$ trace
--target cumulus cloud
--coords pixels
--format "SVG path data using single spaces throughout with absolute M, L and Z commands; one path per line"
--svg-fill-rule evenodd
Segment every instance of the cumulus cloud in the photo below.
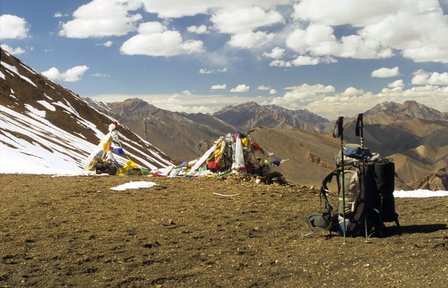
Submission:
M 256 5 L 255 7 L 246 7 L 234 9 L 224 9 L 216 11 L 212 16 L 210 20 L 214 23 L 215 28 L 221 33 L 236 34 L 249 32 L 261 27 L 270 26 L 275 24 L 284 22 L 283 16 L 277 11 L 265 11 Z
M 208 34 L 209 32 L 207 26 L 203 25 L 197 26 L 194 25 L 187 27 L 187 31 L 191 33 L 200 34 Z
M 317 85 L 302 84 L 302 85 L 290 87 L 287 88 L 288 92 L 287 92 L 281 97 L 274 98 L 271 103 L 280 106 L 285 106 L 295 108 L 301 107 L 324 97 L 328 94 L 336 92 L 333 86 L 329 85 L 315 84 Z
M 412 84 L 417 85 L 436 85 L 443 86 L 448 85 L 448 73 L 446 72 L 443 73 L 435 72 L 430 73 L 423 70 L 419 70 L 413 73 L 413 77 L 411 81 Z
M 316 24 L 311 24 L 305 29 L 297 28 L 290 34 L 286 40 L 286 46 L 298 53 L 305 53 L 310 52 L 316 55 L 333 55 L 338 54 L 338 49 L 339 49 L 336 37 L 334 35 L 334 31 L 332 27 L 326 25 Z
M 2 49 L 13 55 L 17 56 L 18 55 L 25 53 L 25 50 L 23 48 L 19 47 L 14 48 L 6 44 L 1 44 L 3 45 L 0 45 Z
M 228 43 L 231 46 L 239 48 L 251 49 L 251 48 L 263 46 L 271 42 L 274 37 L 274 33 L 267 33 L 259 31 L 255 32 L 249 32 L 238 34 L 233 35 Z
M 275 67 L 281 67 L 286 68 L 296 66 L 303 66 L 316 65 L 324 63 L 326 64 L 335 63 L 338 61 L 332 57 L 328 56 L 322 57 L 317 57 L 305 55 L 299 55 L 298 57 L 290 61 L 288 60 L 275 59 L 268 65 Z
M 191 0 L 187 1 L 183 0 L 172 0 L 168 1 L 164 0 L 143 0 L 145 8 L 148 12 L 157 14 L 161 18 L 180 18 L 186 16 L 193 16 L 199 14 L 205 14 L 216 10 L 227 9 L 231 9 L 235 7 L 242 6 L 247 7 L 258 6 L 265 9 L 269 9 L 276 6 L 290 3 L 290 0 L 229 0 L 225 1 L 219 0 Z
M 74 82 L 81 80 L 81 78 L 89 69 L 89 67 L 85 65 L 78 65 L 80 66 L 76 66 L 69 69 L 64 72 L 59 71 L 56 67 L 53 67 L 46 71 L 42 72 L 42 74 L 51 80 L 55 81 Z
M 226 84 L 215 84 L 217 85 L 212 85 L 210 88 L 210 90 L 225 90 L 227 86 Z
M 430 61 L 448 63 L 448 39 L 442 36 L 448 34 L 448 24 L 438 1 L 434 0 L 425 1 L 399 0 L 387 0 L 369 1 L 347 0 L 336 1 L 328 0 L 304 0 L 294 5 L 294 11 L 293 16 L 296 20 L 311 23 L 310 26 L 321 25 L 332 27 L 346 25 L 355 28 L 356 32 L 350 35 L 344 35 L 332 42 L 328 42 L 325 50 L 320 51 L 329 55 L 351 58 L 370 59 L 391 57 L 395 51 L 416 62 L 426 62 Z M 306 50 L 317 55 L 313 48 L 317 47 L 305 38 L 305 42 L 290 47 L 296 50 Z M 294 31 L 291 37 L 298 36 L 300 32 L 304 37 L 311 33 L 308 29 Z
M 388 88 L 396 89 L 397 88 L 401 89 L 405 87 L 403 80 L 401 79 L 399 80 L 397 80 L 388 84 Z
M 377 58 L 384 58 L 392 56 L 392 50 L 382 46 L 380 42 L 370 39 L 366 39 L 358 35 L 352 35 L 344 36 L 339 39 L 336 38 L 333 27 L 327 25 L 316 23 L 312 23 L 305 29 L 299 28 L 295 29 L 286 39 L 286 46 L 300 54 L 309 54 L 313 56 L 334 56 L 346 58 L 368 59 Z
M 293 66 L 291 62 L 289 61 L 287 61 L 279 59 L 276 59 L 271 62 L 270 62 L 269 66 L 276 67 L 281 67 L 286 68 L 291 67 Z
M 371 72 L 371 77 L 378 78 L 386 78 L 395 77 L 400 75 L 399 67 L 395 66 L 397 67 L 389 68 L 384 68 L 386 67 L 380 68 Z
M 344 25 L 350 25 L 358 27 L 376 23 L 382 19 L 390 13 L 390 11 L 395 11 L 399 8 L 403 1 L 385 0 L 372 1 L 346 0 L 333 1 L 331 0 L 304 0 L 299 3 L 294 5 L 294 10 L 293 17 L 298 20 L 304 20 L 312 22 L 319 22 L 324 24 L 333 26 Z
M 0 40 L 9 39 L 23 39 L 28 37 L 29 26 L 25 19 L 17 16 L 8 14 L 0 15 Z
M 261 85 L 257 87 L 258 90 L 263 91 L 267 91 L 271 89 L 269 86 Z
M 321 63 L 320 58 L 318 57 L 302 56 L 298 56 L 297 58 L 292 61 L 292 63 L 294 66 L 311 65 L 316 65 L 320 63 Z
M 142 19 L 142 15 L 137 13 L 133 14 L 129 13 L 142 7 L 141 1 L 109 0 L 94 0 L 79 7 L 73 14 L 74 19 L 62 24 L 59 33 L 60 36 L 71 38 L 85 38 L 96 37 L 98 38 L 112 36 L 120 36 L 125 35 L 134 30 L 137 22 Z
M 138 29 L 138 34 L 132 37 L 121 45 L 120 51 L 124 54 L 131 55 L 164 56 L 174 56 L 184 54 L 203 53 L 203 42 L 199 41 L 189 40 L 183 41 L 181 34 L 177 31 L 169 30 L 159 22 L 147 22 L 145 23 L 141 23 Z
M 249 91 L 250 90 L 250 86 L 249 86 L 245 84 L 240 84 L 238 85 L 234 88 L 231 89 L 230 92 L 235 93 L 244 93 Z
M 267 52 L 263 53 L 263 57 L 264 56 L 268 58 L 277 59 L 281 59 L 283 56 L 285 52 L 285 49 L 278 47 L 276 47 L 272 49 L 271 52 Z

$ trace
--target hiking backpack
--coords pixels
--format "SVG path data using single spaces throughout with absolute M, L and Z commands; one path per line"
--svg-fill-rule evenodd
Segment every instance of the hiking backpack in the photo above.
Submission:
M 355 144 L 346 144 L 336 157 L 337 168 L 329 174 L 323 179 L 320 191 L 320 196 L 324 204 L 323 211 L 311 215 L 308 219 L 308 226 L 312 228 L 316 227 L 346 235 L 354 236 L 358 236 L 364 233 L 368 236 L 384 236 L 385 230 L 384 222 L 389 222 L 394 221 L 399 226 L 398 219 L 398 215 L 395 211 L 395 207 L 393 194 L 394 188 L 394 173 L 395 175 L 394 163 L 386 159 L 380 159 L 378 154 L 373 154 L 367 149 Z M 336 211 L 335 212 L 328 198 L 330 192 L 328 185 L 334 178 L 336 178 L 338 194 L 338 202 Z

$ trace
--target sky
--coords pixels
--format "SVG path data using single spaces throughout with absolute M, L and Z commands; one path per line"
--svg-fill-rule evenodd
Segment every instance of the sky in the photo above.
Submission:
M 17 57 L 35 70 L 79 95 L 106 102 L 111 102 L 138 97 L 160 108 L 175 111 L 212 113 L 225 106 L 254 101 L 260 104 L 274 104 L 289 109 L 306 109 L 329 119 L 361 113 L 384 101 L 403 102 L 407 100 L 415 100 L 443 112 L 448 111 L 448 0 L 208 0 L 93 0 L 89 1 L 19 0 L 0 0 L 0 46 Z

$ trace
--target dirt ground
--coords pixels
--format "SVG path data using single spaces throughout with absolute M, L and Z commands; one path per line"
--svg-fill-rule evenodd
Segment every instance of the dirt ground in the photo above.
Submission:
M 0 287 L 286 287 L 445 287 L 448 273 L 448 198 L 396 199 L 396 207 L 402 227 L 400 235 L 391 223 L 387 224 L 390 237 L 366 239 L 362 237 L 344 239 L 340 236 L 326 237 L 327 233 L 319 231 L 309 236 L 305 220 L 310 213 L 320 210 L 318 192 L 298 185 L 291 186 L 265 185 L 231 179 L 203 178 L 118 177 L 108 176 L 61 177 L 18 175 L 0 175 Z M 155 181 L 157 186 L 150 188 L 117 192 L 109 188 L 131 181 Z

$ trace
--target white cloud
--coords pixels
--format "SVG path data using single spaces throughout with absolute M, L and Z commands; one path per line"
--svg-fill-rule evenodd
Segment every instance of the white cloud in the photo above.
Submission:
M 384 58 L 392 56 L 392 50 L 382 46 L 379 42 L 372 39 L 366 39 L 358 35 L 343 36 L 338 40 L 334 34 L 334 29 L 330 26 L 316 23 L 312 23 L 305 29 L 297 28 L 286 38 L 286 46 L 300 54 L 309 54 L 312 56 L 336 56 L 346 58 L 368 59 L 377 58 Z M 303 62 L 308 64 L 305 65 L 315 65 L 316 60 L 311 61 Z
M 397 80 L 388 84 L 388 88 L 396 89 L 397 88 L 401 89 L 404 88 L 405 85 L 402 79 L 398 80 Z
M 58 35 L 70 38 L 85 38 L 96 37 L 98 38 L 112 36 L 120 36 L 125 35 L 132 31 L 135 31 L 135 26 L 138 21 L 142 19 L 142 15 L 138 14 L 130 14 L 129 12 L 139 9 L 142 5 L 141 1 L 111 0 L 94 0 L 79 7 L 73 14 L 74 19 L 62 24 L 62 25 Z
M 311 65 L 316 65 L 320 63 L 319 58 L 315 57 L 305 56 L 298 56 L 294 61 L 293 59 L 292 63 L 294 66 Z
M 265 11 L 256 5 L 255 7 L 248 7 L 233 9 L 225 9 L 216 11 L 212 16 L 210 20 L 214 23 L 215 28 L 222 33 L 235 34 L 250 32 L 258 28 L 284 22 L 283 16 L 276 11 Z
M 249 32 L 238 34 L 233 35 L 228 43 L 231 46 L 239 48 L 249 49 L 257 47 L 258 48 L 267 44 L 272 41 L 274 37 L 274 33 L 267 33 L 259 31 L 255 32 Z
M 62 12 L 58 12 L 58 11 L 54 13 L 54 18 L 61 18 L 70 16 L 67 14 L 63 14 Z
M 103 78 L 110 78 L 110 75 L 108 74 L 99 73 L 95 73 L 91 75 L 94 77 Z
M 371 72 L 371 77 L 380 78 L 385 78 L 396 77 L 400 75 L 399 67 L 395 66 L 397 67 L 389 68 L 384 68 L 386 67 L 380 68 Z
M 189 1 L 181 0 L 172 0 L 168 1 L 164 0 L 143 0 L 145 8 L 148 12 L 157 14 L 160 18 L 180 18 L 186 16 L 193 16 L 199 14 L 206 14 L 213 11 L 224 9 L 231 9 L 235 7 L 247 7 L 258 6 L 265 9 L 269 9 L 279 5 L 287 4 L 291 2 L 290 0 L 229 0 L 225 1 L 219 0 L 187 0 Z
M 261 85 L 257 87 L 258 90 L 263 91 L 267 91 L 271 89 L 269 86 Z
M 372 25 L 366 26 L 360 33 L 366 37 L 375 39 L 384 45 L 400 51 L 403 56 L 418 62 L 434 61 L 448 63 L 448 40 L 444 37 L 448 32 L 448 24 L 445 16 L 440 8 L 438 1 L 420 1 L 416 3 L 408 3 L 411 1 L 401 1 L 409 4 L 393 14 L 391 10 L 390 15 L 377 23 Z
M 289 61 L 287 61 L 279 59 L 276 59 L 271 62 L 270 62 L 269 66 L 276 67 L 281 67 L 286 68 L 291 67 L 293 66 L 291 62 Z
M 207 34 L 209 33 L 208 29 L 206 25 L 202 25 L 198 26 L 193 25 L 188 27 L 187 26 L 187 31 L 191 33 L 200 34 Z
M 0 44 L 1 48 L 6 51 L 13 55 L 18 56 L 16 55 L 24 54 L 25 52 L 25 50 L 23 48 L 19 47 L 14 48 L 6 44 Z
M 29 26 L 25 19 L 17 16 L 8 14 L 0 15 L 0 40 L 7 39 L 23 39 L 28 37 Z
M 215 84 L 217 85 L 212 85 L 210 88 L 210 90 L 225 90 L 227 86 L 226 84 Z
M 264 56 L 268 58 L 277 59 L 281 59 L 283 56 L 285 52 L 285 49 L 278 47 L 276 47 L 272 49 L 271 52 L 267 52 L 263 53 L 263 57 Z
M 199 74 L 211 74 L 222 73 L 227 72 L 227 68 L 217 69 L 210 69 L 202 68 L 199 70 Z
M 235 93 L 244 93 L 249 91 L 250 90 L 250 86 L 249 86 L 245 84 L 240 84 L 238 85 L 234 88 L 231 89 L 230 92 Z
M 277 92 L 277 90 L 272 88 L 268 86 L 262 85 L 261 85 L 257 87 L 258 90 L 263 91 L 268 91 L 269 95 L 275 95 Z
M 298 57 L 290 61 L 278 59 L 272 61 L 269 65 L 273 67 L 278 67 L 287 68 L 295 66 L 316 65 L 324 63 L 325 64 L 335 63 L 338 61 L 332 57 L 328 56 L 322 57 L 314 57 L 306 55 L 299 55 Z
M 64 72 L 60 72 L 56 67 L 53 67 L 48 70 L 41 73 L 41 74 L 54 81 L 58 81 L 58 80 L 66 82 L 78 82 L 88 69 L 89 71 L 89 67 L 85 65 L 78 65 L 80 66 L 76 66 L 69 69 Z
M 346 25 L 356 29 L 355 34 L 342 36 L 336 42 L 340 45 L 332 45 L 319 53 L 312 49 L 316 47 L 307 42 L 298 42 L 298 47 L 290 46 L 296 50 L 305 50 L 316 55 L 330 55 L 351 58 L 370 59 L 391 57 L 395 51 L 416 62 L 426 62 L 430 61 L 448 63 L 448 39 L 442 35 L 448 35 L 448 23 L 439 2 L 435 0 L 420 1 L 408 0 L 380 0 L 376 1 L 342 0 L 338 1 L 328 0 L 304 0 L 294 6 L 293 17 L 297 20 L 313 23 L 309 25 L 325 25 L 331 27 Z M 310 33 L 305 30 L 299 31 L 305 35 Z
M 113 45 L 113 41 L 105 41 L 107 42 L 96 44 L 96 46 L 98 46 L 111 47 Z
M 386 47 L 383 47 L 380 42 L 374 39 L 370 38 L 365 38 L 361 36 L 357 35 L 349 35 L 341 38 L 339 50 L 335 56 L 338 56 L 346 58 L 365 59 L 369 59 L 388 58 L 394 55 L 391 49 Z
M 327 86 L 320 84 L 313 85 L 305 84 L 301 85 L 287 88 L 288 92 L 287 92 L 281 97 L 274 98 L 271 103 L 280 106 L 286 106 L 295 108 L 302 107 L 307 104 L 311 103 L 326 96 L 327 95 L 335 92 L 335 87 L 328 85 Z
M 202 41 L 197 41 L 189 40 L 183 41 L 181 34 L 178 31 L 168 30 L 159 22 L 147 22 L 140 24 L 138 31 L 138 35 L 132 37 L 121 45 L 120 51 L 124 54 L 131 55 L 164 56 L 174 56 L 184 54 L 203 53 L 203 45 Z
M 347 25 L 358 27 L 376 23 L 392 12 L 394 12 L 403 5 L 403 2 L 409 2 L 411 1 L 389 0 L 379 0 L 375 1 L 361 0 L 340 0 L 336 1 L 330 0 L 304 0 L 294 6 L 294 10 L 293 17 L 298 20 L 303 20 L 313 22 L 317 22 L 332 26 Z
M 324 55 L 339 55 L 339 45 L 335 36 L 333 28 L 329 26 L 318 24 L 310 24 L 305 30 L 300 28 L 295 29 L 286 39 L 286 45 L 293 50 L 299 54 L 310 53 L 317 56 Z
M 417 85 L 436 85 L 443 86 L 448 85 L 448 73 L 446 72 L 443 73 L 435 72 L 430 73 L 423 70 L 419 70 L 413 73 L 413 75 L 414 75 L 411 81 L 412 84 Z

